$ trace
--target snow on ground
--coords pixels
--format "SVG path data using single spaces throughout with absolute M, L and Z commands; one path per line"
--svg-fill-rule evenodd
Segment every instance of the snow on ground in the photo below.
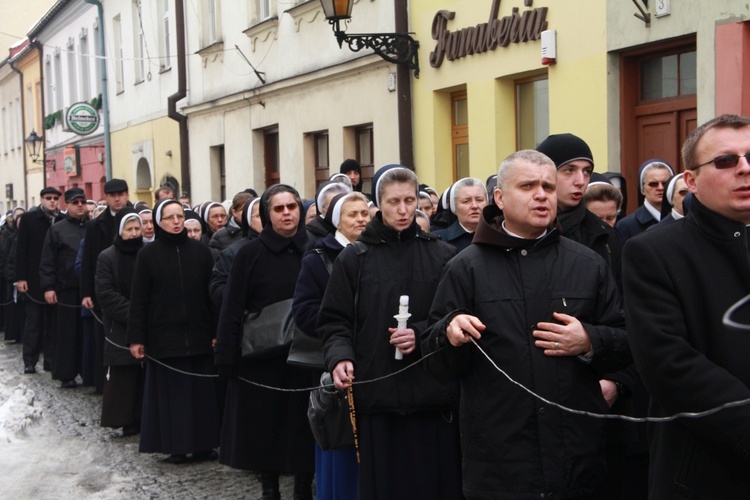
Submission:
M 38 374 L 28 375 L 22 374 L 21 345 L 0 342 L 0 499 L 129 499 L 171 498 L 180 499 L 203 498 L 260 498 L 260 486 L 254 473 L 232 469 L 214 462 L 206 462 L 175 465 L 161 462 L 163 455 L 138 453 L 138 436 L 119 438 L 119 430 L 99 427 L 101 398 L 93 394 L 93 388 L 61 389 L 58 382 L 52 380 L 49 373 L 41 371 L 42 363 L 37 364 Z M 281 476 L 282 498 L 291 498 L 292 476 Z

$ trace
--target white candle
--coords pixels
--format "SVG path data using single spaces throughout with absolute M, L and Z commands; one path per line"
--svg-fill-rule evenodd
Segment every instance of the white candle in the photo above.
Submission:
M 397 329 L 407 329 L 407 322 L 411 315 L 408 311 L 409 301 L 409 295 L 401 295 L 399 301 L 399 310 L 398 314 L 394 316 L 398 323 Z M 403 354 L 397 347 L 395 350 L 395 360 L 403 360 Z

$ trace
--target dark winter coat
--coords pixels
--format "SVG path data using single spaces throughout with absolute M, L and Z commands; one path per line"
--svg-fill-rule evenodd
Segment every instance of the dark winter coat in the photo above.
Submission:
M 713 408 L 726 403 L 750 398 L 750 365 L 746 356 L 750 349 L 750 336 L 726 329 L 722 323 L 722 316 L 728 308 L 750 292 L 750 259 L 748 255 L 748 238 L 744 224 L 727 219 L 703 206 L 696 196 L 686 217 L 650 231 L 629 241 L 624 250 L 626 310 L 633 355 L 652 400 L 650 415 L 665 416 L 681 412 L 696 412 Z M 650 426 L 651 471 L 649 489 L 651 498 L 744 498 L 750 489 L 750 406 L 743 405 L 701 418 L 686 418 Z
M 441 240 L 455 247 L 459 252 L 470 245 L 474 236 L 474 233 L 468 232 L 462 227 L 457 219 L 454 223 L 447 228 L 434 231 L 433 233 L 439 236 Z
M 97 310 L 98 308 L 98 303 L 95 292 L 95 280 L 96 268 L 99 254 L 105 249 L 112 245 L 117 234 L 118 229 L 115 222 L 115 217 L 108 207 L 96 218 L 91 220 L 87 223 L 82 257 L 80 283 L 80 291 L 81 297 L 91 297 Z
M 342 251 L 335 263 L 318 318 L 317 330 L 324 342 L 324 360 L 330 371 L 341 361 L 353 361 L 356 379 L 367 380 L 391 374 L 423 357 L 418 341 L 414 351 L 399 361 L 394 359 L 395 349 L 390 343 L 389 327 L 397 327 L 397 321 L 392 317 L 398 313 L 400 295 L 409 295 L 409 327 L 414 329 L 417 339 L 427 326 L 427 314 L 444 265 L 456 252 L 455 248 L 441 241 L 435 236 L 421 231 L 416 222 L 400 233 L 382 223 L 382 216 L 379 212 L 369 223 L 359 239 L 367 245 L 367 251 L 360 256 L 352 245 Z M 449 409 L 454 397 L 454 385 L 440 383 L 421 369 L 412 369 L 377 383 L 358 386 L 354 389 L 358 412 L 367 413 Z M 358 289 L 359 295 L 355 314 L 355 297 Z
M 218 257 L 216 258 L 212 273 L 212 277 L 209 286 L 209 292 L 212 300 L 218 312 L 220 310 L 222 303 L 226 286 L 233 263 L 235 257 L 240 248 L 249 241 L 256 238 L 258 233 L 252 230 L 248 236 L 233 243 L 227 248 L 219 253 Z
M 278 387 L 293 388 L 309 387 L 317 381 L 312 371 L 289 365 L 285 362 L 290 349 L 278 349 L 259 358 L 241 358 L 242 323 L 244 311 L 259 312 L 266 306 L 292 298 L 306 244 L 306 233 L 301 229 L 291 238 L 284 237 L 273 231 L 272 226 L 268 223 L 258 237 L 242 245 L 236 254 L 222 304 L 216 348 L 216 363 L 221 366 L 236 365 L 239 376 L 248 380 Z M 236 468 L 291 473 L 312 472 L 314 468 L 314 440 L 305 416 L 309 395 L 303 392 L 292 393 L 267 390 L 233 379 L 228 386 L 219 462 Z
M 469 498 L 573 498 L 577 496 L 601 494 L 605 471 L 602 449 L 602 421 L 570 414 L 538 400 L 511 383 L 490 364 L 476 347 L 469 344 L 456 348 L 449 345 L 445 329 L 456 314 L 464 312 L 477 316 L 486 326 L 479 343 L 491 359 L 514 379 L 547 399 L 572 408 L 600 413 L 609 413 L 598 382 L 602 373 L 623 367 L 631 362 L 617 288 L 602 258 L 591 250 L 560 236 L 555 228 L 540 240 L 524 240 L 510 236 L 501 229 L 502 213 L 494 204 L 485 208 L 472 245 L 447 264 L 430 313 L 431 328 L 422 348 L 429 353 L 446 348 L 425 361 L 428 371 L 445 380 L 461 380 L 461 413 L 459 419 L 462 437 L 464 494 Z M 569 314 L 579 319 L 589 335 L 593 350 L 592 358 L 546 356 L 530 333 L 538 322 L 553 322 L 552 312 Z
M 313 248 L 328 234 L 335 232 L 336 228 L 327 220 L 320 216 L 316 216 L 313 220 L 306 224 L 305 229 L 306 229 L 308 244 L 307 242 L 308 248 Z
M 35 210 L 24 213 L 21 217 L 17 241 L 15 275 L 16 281 L 27 280 L 29 289 L 28 293 L 37 301 L 43 301 L 43 292 L 40 285 L 39 271 L 42 252 L 46 235 L 52 224 L 49 217 L 40 206 Z M 55 222 L 61 220 L 63 216 L 59 215 L 55 217 Z
M 613 274 L 619 291 L 622 292 L 621 243 L 617 232 L 593 213 L 586 209 L 584 204 L 580 203 L 576 208 L 563 212 L 559 212 L 557 220 L 561 227 L 561 235 L 584 245 L 593 250 L 604 259 Z
M 122 284 L 128 277 L 119 275 L 119 269 L 128 268 L 134 270 L 137 256 L 137 252 L 131 253 L 120 252 L 113 244 L 99 255 L 96 274 L 96 292 L 102 312 L 105 336 L 119 346 L 128 347 L 128 337 L 127 333 L 129 317 L 131 288 Z M 133 365 L 142 362 L 132 356 L 129 350 L 118 347 L 109 342 L 104 342 L 104 364 L 108 366 L 114 366 Z M 129 265 L 122 265 L 124 260 L 129 261 Z M 129 279 L 133 278 L 132 272 Z
M 208 288 L 213 262 L 210 250 L 204 244 L 188 238 L 185 230 L 178 235 L 168 234 L 158 228 L 156 240 L 142 249 L 137 258 L 132 289 L 128 328 L 128 344 L 144 344 L 146 353 L 155 358 L 184 357 L 210 353 L 215 330 L 215 310 L 208 294 Z
M 315 326 L 323 298 L 330 276 L 326 263 L 319 253 L 312 251 L 304 257 L 294 293 L 293 312 L 296 326 L 310 336 L 317 337 Z M 335 239 L 335 233 L 330 233 L 314 247 L 325 253 L 330 262 L 334 262 L 344 247 Z
M 65 218 L 57 222 L 48 230 L 43 247 L 39 270 L 40 278 L 40 285 L 43 292 L 53 290 L 59 292 L 65 289 L 77 289 L 79 285 L 79 279 L 75 272 L 75 262 L 79 247 L 85 233 L 86 219 L 76 219 L 66 216 Z
M 242 237 L 242 229 L 236 224 L 227 223 L 226 225 L 214 233 L 210 240 L 209 245 L 210 249 L 215 249 L 220 252 L 226 249 L 233 243 L 240 240 Z
M 623 245 L 630 238 L 644 231 L 653 225 L 659 223 L 646 208 L 642 204 L 636 211 L 620 220 L 615 226 Z

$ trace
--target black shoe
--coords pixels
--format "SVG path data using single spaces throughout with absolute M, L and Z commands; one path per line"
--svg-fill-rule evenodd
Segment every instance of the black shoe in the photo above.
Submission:
M 279 474 L 271 472 L 263 472 L 259 474 L 259 479 L 262 484 L 262 500 L 280 500 L 279 479 Z
M 77 388 L 78 385 L 75 380 L 70 380 L 68 381 L 63 381 L 61 384 L 61 388 L 69 389 L 76 388 Z
M 218 453 L 213 450 L 206 451 L 196 452 L 192 454 L 192 461 L 212 461 L 218 459 Z
M 177 465 L 184 464 L 187 460 L 187 456 L 184 454 L 174 454 L 162 460 L 164 462 L 173 464 Z
M 123 426 L 122 431 L 121 437 L 126 437 L 138 434 L 140 431 L 140 426 L 135 424 L 131 425 Z
M 36 370 L 34 366 L 26 366 L 23 373 L 26 374 L 35 374 L 36 372 Z

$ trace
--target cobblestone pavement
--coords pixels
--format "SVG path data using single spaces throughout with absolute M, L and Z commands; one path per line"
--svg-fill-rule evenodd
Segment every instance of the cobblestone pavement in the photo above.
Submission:
M 40 371 L 33 375 L 24 375 L 20 345 L 0 343 L 0 406 L 7 395 L 19 390 L 32 396 L 30 406 L 41 408 L 42 416 L 29 423 L 24 432 L 10 442 L 0 442 L 0 470 L 4 470 L 0 484 L 0 497 L 5 498 L 218 498 L 260 498 L 260 486 L 256 474 L 223 466 L 215 461 L 177 465 L 161 462 L 164 455 L 138 454 L 138 436 L 122 438 L 119 430 L 99 427 L 101 397 L 94 394 L 92 388 L 61 389 L 58 382 L 52 380 L 49 373 Z M 292 498 L 292 476 L 281 476 L 281 498 Z M 41 369 L 41 361 L 36 368 Z

